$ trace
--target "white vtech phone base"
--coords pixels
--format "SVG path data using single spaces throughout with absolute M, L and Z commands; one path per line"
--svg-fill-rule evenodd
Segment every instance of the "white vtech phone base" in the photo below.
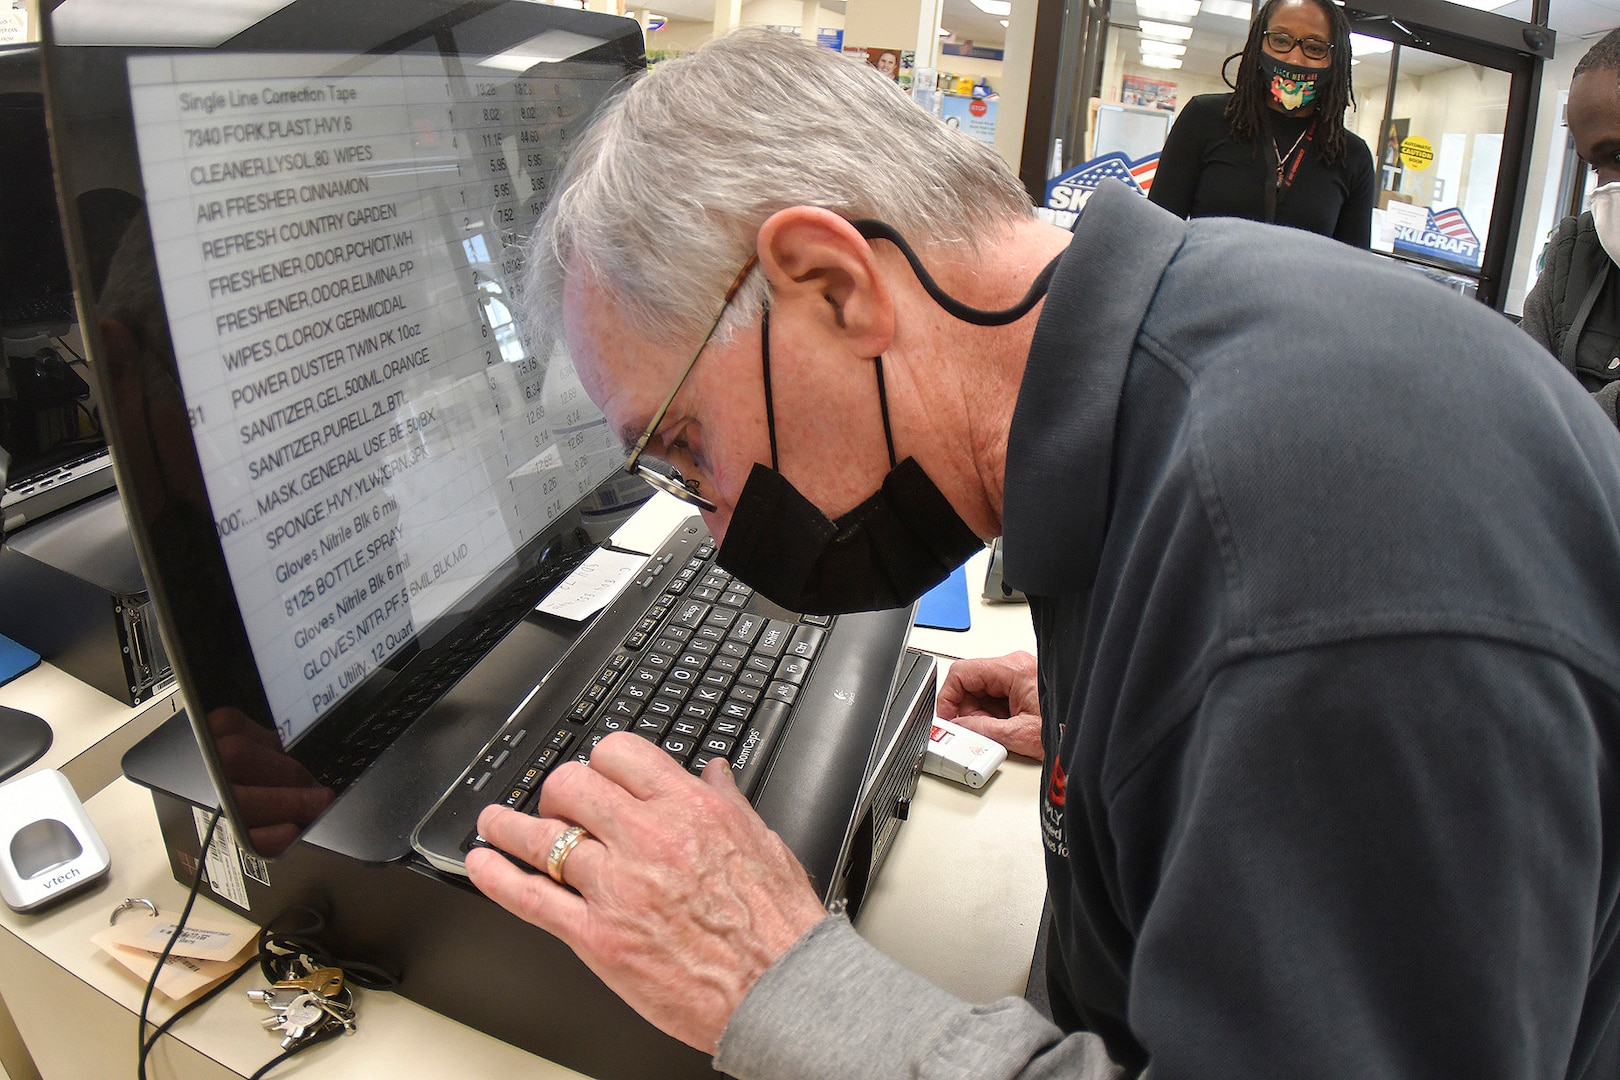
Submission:
M 110 857 L 67 778 L 57 771 L 46 768 L 0 786 L 0 895 L 12 909 L 23 913 L 47 905 L 96 881 L 108 871 Z

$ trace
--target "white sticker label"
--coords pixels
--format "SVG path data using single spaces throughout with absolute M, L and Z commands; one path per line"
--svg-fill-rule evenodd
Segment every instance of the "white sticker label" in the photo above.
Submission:
M 158 954 L 170 946 L 173 954 L 194 959 L 229 962 L 255 943 L 257 928 L 250 925 L 231 925 L 222 921 L 198 918 L 194 914 L 183 931 L 176 935 L 174 919 L 166 917 L 154 918 L 126 918 L 113 925 L 108 939 L 118 944 Z
M 216 895 L 229 901 L 245 911 L 251 910 L 238 853 L 239 849 L 229 822 L 221 817 L 206 854 L 207 879 Z M 199 841 L 207 834 L 210 812 L 194 807 L 193 818 Z

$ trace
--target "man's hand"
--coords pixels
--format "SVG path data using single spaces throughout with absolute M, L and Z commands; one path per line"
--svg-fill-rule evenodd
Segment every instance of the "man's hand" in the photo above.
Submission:
M 248 829 L 253 849 L 268 856 L 279 855 L 297 839 L 303 830 L 329 807 L 337 795 L 333 790 L 320 784 L 304 765 L 285 753 L 274 730 L 264 727 L 235 706 L 224 706 L 208 711 L 207 718 L 224 775 Z
M 481 813 L 477 827 L 488 842 L 535 867 L 544 867 L 551 844 L 573 822 L 590 833 L 567 855 L 562 874 L 573 892 L 542 874 L 526 872 L 495 852 L 474 848 L 465 861 L 472 883 L 506 909 L 562 939 L 612 989 L 644 1017 L 669 1034 L 711 1055 L 733 1012 L 761 974 L 801 936 L 827 915 L 793 854 L 751 809 L 722 762 L 694 778 L 659 747 L 635 735 L 617 732 L 595 747 L 589 767 L 571 763 L 558 767 L 543 783 L 539 818 L 492 806 Z
M 953 663 L 938 696 L 936 707 L 938 715 L 1002 743 L 1012 753 L 1038 759 L 1042 756 L 1042 725 L 1037 686 L 1037 660 L 1031 653 L 1020 651 L 997 658 L 962 660 Z

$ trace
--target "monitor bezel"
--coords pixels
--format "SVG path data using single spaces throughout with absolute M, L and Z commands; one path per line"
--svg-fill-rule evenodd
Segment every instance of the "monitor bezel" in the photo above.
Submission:
M 118 449 L 148 439 L 154 428 L 126 400 L 119 392 L 120 373 L 105 359 L 113 353 L 95 316 L 103 282 L 93 282 L 78 201 L 98 167 L 85 159 L 91 147 L 127 155 L 137 168 L 124 182 L 141 201 L 140 217 L 146 218 L 146 192 L 140 178 L 129 84 L 108 73 L 123 73 L 127 57 L 155 52 L 245 52 L 354 55 L 396 52 L 454 55 L 454 42 L 447 30 L 502 8 L 531 21 L 534 29 L 556 28 L 604 40 L 603 46 L 568 63 L 618 66 L 618 79 L 645 68 L 643 38 L 635 20 L 514 0 L 411 0 L 364 4 L 343 0 L 296 0 L 254 26 L 212 49 L 57 44 L 50 12 L 43 13 L 43 78 L 61 214 L 84 340 L 102 394 L 104 422 L 117 477 L 168 652 L 208 768 L 238 842 L 265 857 L 275 857 L 293 841 L 284 829 L 260 842 L 254 819 L 244 812 L 228 748 L 221 748 L 206 718 L 218 710 L 236 708 L 273 734 L 275 729 L 207 495 L 176 505 L 174 492 L 201 479 L 201 464 L 191 438 L 164 439 L 155 470 L 143 468 Z M 315 728 L 283 750 L 299 764 L 316 773 L 316 759 L 392 701 L 442 684 L 448 655 L 465 653 L 467 630 L 498 609 L 528 611 L 539 598 L 546 565 L 578 551 L 587 542 L 577 502 L 420 633 L 415 644 L 374 671 L 356 690 L 322 715 Z M 528 579 L 532 595 L 514 595 L 515 585 Z M 157 266 L 149 234 L 143 258 Z

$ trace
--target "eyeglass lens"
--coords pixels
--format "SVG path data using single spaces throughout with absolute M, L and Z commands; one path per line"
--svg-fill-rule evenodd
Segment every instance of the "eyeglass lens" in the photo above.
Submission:
M 1267 31 L 1266 38 L 1271 48 L 1279 54 L 1285 54 L 1292 50 L 1297 44 L 1307 58 L 1318 60 L 1328 57 L 1332 49 L 1331 43 L 1315 38 L 1295 39 L 1292 35 L 1279 31 Z
M 671 469 L 660 471 L 637 461 L 634 472 L 659 489 L 689 504 L 708 511 L 715 511 L 716 505 L 700 494 L 695 480 L 687 480 L 678 471 Z

